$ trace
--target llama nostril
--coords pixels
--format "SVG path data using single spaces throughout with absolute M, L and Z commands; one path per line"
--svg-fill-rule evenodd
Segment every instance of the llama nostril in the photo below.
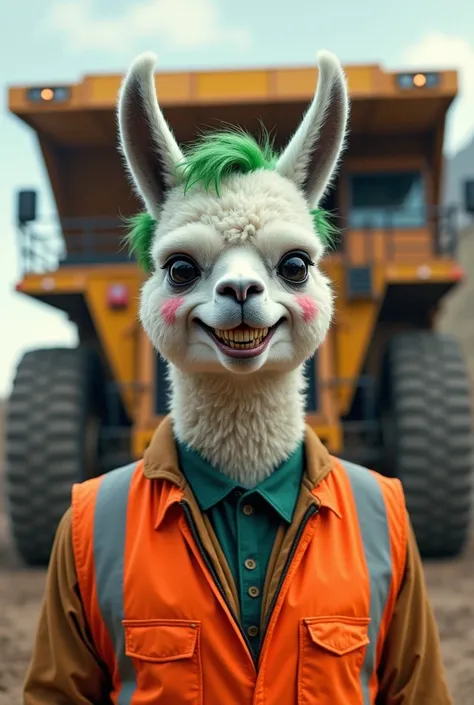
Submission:
M 224 296 L 235 298 L 237 301 L 242 302 L 246 300 L 249 296 L 262 293 L 264 290 L 263 284 L 255 280 L 249 281 L 240 281 L 224 280 L 217 287 L 217 293 Z

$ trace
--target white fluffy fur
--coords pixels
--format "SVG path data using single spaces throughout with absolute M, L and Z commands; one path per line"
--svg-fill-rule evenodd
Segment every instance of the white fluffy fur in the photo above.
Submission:
M 220 196 L 204 192 L 199 185 L 186 194 L 170 177 L 181 153 L 157 105 L 150 56 L 136 60 L 122 88 L 119 111 L 122 146 L 132 176 L 150 212 L 160 219 L 151 252 L 156 269 L 141 290 L 140 319 L 155 348 L 170 364 L 172 418 L 178 439 L 185 441 L 221 470 L 248 487 L 258 482 L 290 455 L 304 435 L 304 384 L 302 366 L 326 338 L 333 310 L 333 299 L 329 282 L 317 266 L 324 252 L 321 242 L 315 235 L 309 208 L 320 197 L 333 174 L 342 147 L 347 119 L 347 97 L 343 72 L 335 58 L 325 54 L 321 57 L 318 93 L 296 134 L 279 160 L 277 170 L 230 176 L 220 188 Z M 197 320 L 214 329 L 230 329 L 244 322 L 252 328 L 270 327 L 283 319 L 264 353 L 248 360 L 237 360 L 223 353 Z M 164 265 L 171 254 L 190 255 L 200 267 L 201 277 L 184 292 L 174 323 L 164 321 L 160 307 L 178 295 L 170 286 Z M 293 250 L 304 250 L 314 262 L 303 290 L 298 291 L 284 283 L 275 270 L 284 255 Z M 222 292 L 225 287 L 237 282 L 257 287 L 243 305 Z M 298 298 L 301 293 L 316 303 L 318 312 L 313 321 L 305 321 Z M 139 109 L 132 108 L 138 99 Z
M 267 477 L 278 464 L 289 456 L 296 445 L 304 436 L 304 396 L 305 382 L 300 368 L 286 374 L 267 373 L 236 378 L 231 375 L 189 375 L 171 365 L 170 372 L 173 392 L 171 408 L 175 433 L 179 440 L 198 450 L 202 456 L 245 487 L 253 487 Z

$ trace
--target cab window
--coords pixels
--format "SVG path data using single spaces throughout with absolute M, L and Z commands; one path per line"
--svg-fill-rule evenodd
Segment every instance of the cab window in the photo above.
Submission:
M 348 215 L 349 227 L 360 229 L 365 228 L 410 228 L 423 227 L 427 221 L 425 187 L 422 175 L 419 171 L 407 171 L 404 172 L 354 173 L 349 176 L 349 210 Z

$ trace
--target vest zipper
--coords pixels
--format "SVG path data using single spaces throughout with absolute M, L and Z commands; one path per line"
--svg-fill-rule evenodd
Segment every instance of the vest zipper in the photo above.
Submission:
M 262 653 L 263 642 L 277 601 L 282 587 L 294 557 L 302 535 L 311 517 L 318 514 L 320 507 L 314 504 L 312 504 L 306 511 L 297 531 L 278 583 L 267 612 L 262 631 L 260 642 L 260 647 L 259 652 Z
M 193 517 L 191 511 L 187 502 L 181 500 L 180 504 L 184 512 L 188 524 L 199 551 L 204 562 L 227 607 L 247 646 L 256 670 L 257 670 L 258 660 L 254 654 L 250 643 L 245 632 L 230 603 L 223 587 L 219 580 L 216 572 L 203 545 L 200 537 Z

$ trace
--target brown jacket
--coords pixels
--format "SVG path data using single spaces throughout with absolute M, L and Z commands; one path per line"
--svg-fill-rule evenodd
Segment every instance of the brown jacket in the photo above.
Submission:
M 84 616 L 75 568 L 71 534 L 71 514 L 68 510 L 59 526 L 49 568 L 46 591 L 39 623 L 36 644 L 26 679 L 24 694 L 24 705 L 105 705 L 109 703 L 110 683 L 109 676 L 97 653 Z M 386 642 L 379 673 L 380 682 L 379 705 L 452 705 L 441 660 L 437 628 L 427 596 L 422 565 L 412 530 L 408 545 L 405 575 Z M 145 457 L 145 476 L 151 480 L 164 477 L 184 488 L 203 542 L 207 549 L 218 575 L 238 613 L 238 600 L 235 585 L 210 523 L 200 512 L 179 468 L 169 418 L 158 429 Z M 308 464 L 308 474 L 304 477 L 293 522 L 286 532 L 282 527 L 277 537 L 268 570 L 263 605 L 264 612 L 269 604 L 298 526 L 311 498 L 311 490 L 331 471 L 332 460 L 324 446 L 311 435 L 313 462 Z

